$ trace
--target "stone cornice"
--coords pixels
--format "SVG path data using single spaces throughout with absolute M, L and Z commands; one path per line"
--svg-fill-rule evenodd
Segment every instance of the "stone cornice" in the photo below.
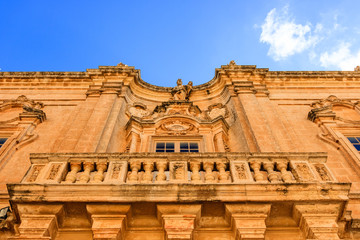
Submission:
M 327 193 L 324 194 L 324 184 L 316 183 L 258 184 L 214 184 L 198 185 L 182 183 L 178 184 L 154 184 L 150 185 L 140 184 L 128 184 L 124 185 L 108 184 L 7 184 L 11 202 L 98 202 L 181 202 L 206 201 L 236 202 L 247 201 L 253 202 L 266 201 L 274 202 L 279 201 L 294 201 L 298 202 L 307 201 L 347 201 L 351 183 L 326 183 L 326 189 Z

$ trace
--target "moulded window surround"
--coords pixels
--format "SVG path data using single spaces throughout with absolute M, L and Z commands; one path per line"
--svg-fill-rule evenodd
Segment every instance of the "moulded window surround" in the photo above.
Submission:
M 8 138 L 0 137 L 0 148 L 4 145 Z

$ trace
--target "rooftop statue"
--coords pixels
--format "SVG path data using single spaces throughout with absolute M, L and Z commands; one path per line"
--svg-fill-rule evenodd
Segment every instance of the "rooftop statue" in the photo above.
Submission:
M 190 94 L 192 90 L 193 85 L 192 81 L 189 81 L 187 85 L 184 86 L 181 79 L 178 79 L 177 82 L 177 86 L 174 87 L 171 91 L 172 96 L 171 100 L 187 100 L 188 102 Z

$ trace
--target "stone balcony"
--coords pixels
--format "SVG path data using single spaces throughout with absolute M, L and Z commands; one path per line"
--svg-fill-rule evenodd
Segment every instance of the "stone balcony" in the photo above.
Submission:
M 351 183 L 338 183 L 326 165 L 327 154 L 323 153 L 62 153 L 54 154 L 30 154 L 31 166 L 20 184 L 8 184 L 11 205 L 19 224 L 18 234 L 9 239 L 66 239 L 67 234 L 80 233 L 89 234 L 87 239 L 157 239 L 180 240 L 209 239 L 209 236 L 221 236 L 225 239 L 274 239 L 270 236 L 292 232 L 288 239 L 340 239 L 338 233 L 344 232 L 342 220 Z
M 194 201 L 249 201 L 261 199 L 265 201 L 288 200 L 346 199 L 349 189 L 349 184 L 338 183 L 326 165 L 326 153 L 159 153 L 67 153 L 65 154 L 31 154 L 30 158 L 32 165 L 20 184 L 9 184 L 8 189 L 12 200 L 32 201 L 40 198 L 47 201 L 102 201 L 106 195 L 110 201 L 119 202 L 126 201 Z

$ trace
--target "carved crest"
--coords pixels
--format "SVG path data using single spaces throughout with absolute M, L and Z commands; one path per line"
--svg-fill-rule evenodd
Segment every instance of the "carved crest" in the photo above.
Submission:
M 126 113 L 130 116 L 133 116 L 139 118 L 143 118 L 149 116 L 151 113 L 144 104 L 140 103 L 134 103 L 133 105 L 129 105 L 128 104 Z
M 208 115 L 210 119 L 214 119 L 220 116 L 223 116 L 225 118 L 229 117 L 229 112 L 227 108 L 227 107 L 220 103 L 216 103 L 218 104 L 213 104 L 208 107 Z
M 174 119 L 163 122 L 156 130 L 156 132 L 162 134 L 160 133 L 164 133 L 170 135 L 179 135 L 194 134 L 198 132 L 198 129 L 193 124 L 183 120 L 177 119 Z

